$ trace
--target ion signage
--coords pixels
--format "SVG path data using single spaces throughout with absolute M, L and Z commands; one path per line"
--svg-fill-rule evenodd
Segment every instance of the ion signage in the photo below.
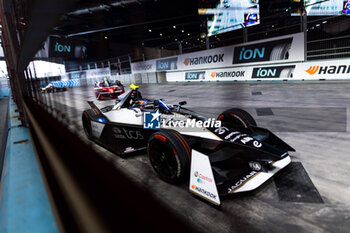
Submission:
M 293 77 L 293 73 L 295 69 L 295 65 L 291 65 L 290 66 L 286 66 L 266 67 L 261 67 L 253 68 L 252 77 L 254 79 L 276 78 L 291 78 Z
M 289 53 L 291 46 L 293 38 L 292 37 L 286 39 L 278 40 L 262 43 L 258 43 L 250 45 L 244 46 L 235 47 L 234 51 L 233 64 L 257 62 L 267 61 L 286 60 L 289 58 Z
M 175 70 L 177 69 L 177 62 L 178 58 L 177 57 L 173 57 L 171 58 L 159 60 L 156 61 L 156 70 L 158 71 Z
M 205 78 L 205 73 L 207 72 L 203 71 L 201 72 L 186 72 L 185 75 L 185 80 L 204 80 Z
M 73 58 L 85 58 L 87 55 L 86 51 L 86 47 L 80 43 L 79 42 L 79 41 L 60 38 L 58 37 L 50 37 L 49 40 L 49 57 Z

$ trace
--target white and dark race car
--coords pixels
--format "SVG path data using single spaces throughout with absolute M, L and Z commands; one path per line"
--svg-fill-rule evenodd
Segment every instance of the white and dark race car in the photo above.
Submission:
M 175 105 L 166 104 L 164 100 L 150 100 L 142 98 L 137 86 L 131 85 L 130 90 L 119 97 L 115 105 L 109 106 L 99 109 L 93 102 L 89 102 L 91 108 L 83 112 L 82 118 L 84 130 L 88 138 L 109 150 L 123 157 L 141 150 L 146 150 L 154 170 L 162 180 L 175 184 L 189 179 L 189 190 L 193 193 L 216 205 L 221 205 L 220 197 L 225 195 L 254 190 L 268 180 L 280 170 L 289 164 L 291 160 L 288 152 L 295 150 L 267 129 L 258 127 L 252 116 L 244 110 L 235 108 L 227 110 L 218 115 L 217 119 L 206 119 L 183 106 L 187 102 L 181 102 Z
M 46 86 L 42 88 L 41 87 L 41 92 L 44 93 L 60 92 L 67 91 L 68 89 L 67 87 L 63 87 L 55 86 L 55 85 L 51 83 Z

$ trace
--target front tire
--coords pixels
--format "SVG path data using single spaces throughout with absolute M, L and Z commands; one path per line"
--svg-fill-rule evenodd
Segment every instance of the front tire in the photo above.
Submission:
M 221 113 L 217 119 L 221 121 L 223 125 L 231 129 L 232 130 L 240 130 L 247 129 L 250 125 L 255 126 L 257 126 L 257 124 L 253 117 L 247 112 L 241 109 L 237 108 L 232 108 Z
M 174 184 L 179 183 L 186 178 L 188 178 L 190 166 L 191 151 L 189 146 L 185 139 L 176 131 L 172 130 L 166 131 L 160 131 L 152 134 L 148 141 L 147 152 L 152 166 L 160 178 L 166 182 Z

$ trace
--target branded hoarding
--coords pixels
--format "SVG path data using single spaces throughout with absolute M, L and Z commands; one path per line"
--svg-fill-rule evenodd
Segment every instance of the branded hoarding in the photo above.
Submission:
M 150 60 L 142 62 L 131 63 L 131 67 L 132 73 L 139 73 L 163 71 L 178 71 L 199 70 L 219 68 L 226 68 L 240 66 L 247 64 L 251 65 L 262 64 L 271 64 L 289 62 L 304 61 L 304 37 L 303 32 L 291 35 L 246 43 L 233 46 L 229 46 L 206 50 L 169 57 Z
M 72 39 L 68 39 L 57 37 L 52 36 L 50 37 L 49 38 L 49 57 L 53 57 L 68 58 L 72 59 L 73 58 L 83 58 L 87 57 L 87 50 L 85 46 L 80 41 Z
M 315 80 L 322 79 L 350 79 L 350 59 L 342 59 L 340 60 L 319 61 L 311 62 L 306 62 L 298 64 L 296 68 L 295 75 L 297 77 L 299 77 L 303 79 L 312 79 L 310 80 L 317 79 Z
M 253 79 L 257 79 L 276 78 L 293 78 L 293 73 L 295 69 L 295 65 L 288 65 L 284 66 L 271 66 L 265 67 L 267 66 L 261 67 L 254 67 L 252 71 L 252 75 L 251 78 Z
M 289 54 L 292 42 L 293 42 L 293 37 L 288 38 L 276 40 L 262 43 L 247 45 L 239 46 L 235 47 L 234 51 L 233 64 L 247 63 L 256 62 L 260 62 L 280 60 L 289 60 Z
M 341 80 L 350 80 L 350 59 L 342 59 L 340 60 L 328 60 L 308 62 L 290 63 L 276 65 L 256 66 L 247 66 L 227 68 L 217 69 L 209 69 L 198 71 L 169 72 L 166 74 L 168 82 L 200 81 L 237 81 L 262 80 L 266 81 L 271 80 L 330 80 L 334 79 Z
M 94 69 L 86 70 L 86 77 L 89 78 L 99 78 L 110 77 L 110 68 L 107 67 L 107 68 Z

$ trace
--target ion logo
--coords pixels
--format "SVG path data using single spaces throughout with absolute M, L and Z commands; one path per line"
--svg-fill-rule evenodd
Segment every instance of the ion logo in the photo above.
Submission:
M 156 70 L 176 70 L 177 68 L 177 57 L 173 58 L 158 60 L 156 62 Z
M 200 80 L 198 79 L 204 80 L 205 78 L 205 71 L 203 72 L 187 72 L 185 75 L 185 80 Z
M 259 48 L 255 48 L 254 50 L 250 49 L 247 49 L 247 50 L 243 47 L 240 52 L 239 60 L 249 60 L 257 58 L 257 57 L 262 58 L 263 58 L 265 53 L 265 49 L 264 47 L 259 50 Z
M 266 61 L 283 60 L 287 60 L 289 57 L 289 52 L 293 39 L 294 38 L 288 38 L 286 39 L 276 40 L 263 43 L 257 43 L 249 45 L 243 46 L 238 46 L 234 48 L 233 64 L 247 63 L 254 62 Z
M 149 129 L 157 129 L 161 128 L 161 115 L 158 110 L 157 112 L 144 112 L 143 117 L 143 127 Z
M 310 66 L 309 69 L 305 70 L 308 74 L 313 75 L 319 70 L 319 66 Z
M 295 65 L 291 66 L 287 66 L 267 67 L 261 67 L 255 68 L 253 69 L 252 78 L 292 78 L 295 67 Z

